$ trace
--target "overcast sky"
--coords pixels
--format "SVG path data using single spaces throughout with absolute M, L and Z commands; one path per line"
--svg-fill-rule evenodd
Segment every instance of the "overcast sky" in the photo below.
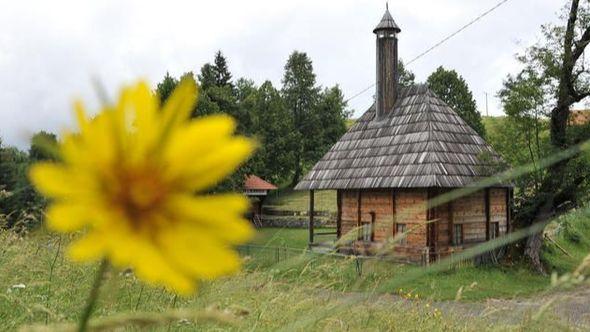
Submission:
M 42 129 L 57 132 L 71 123 L 71 101 L 78 96 L 94 106 L 98 105 L 92 82 L 97 77 L 113 96 L 121 85 L 142 77 L 155 85 L 168 70 L 174 76 L 190 70 L 197 72 L 204 63 L 212 60 L 215 51 L 219 49 L 227 56 L 234 78 L 247 77 L 259 84 L 268 79 L 279 87 L 287 56 L 294 50 L 305 51 L 312 58 L 319 85 L 328 86 L 339 84 L 348 99 L 375 81 L 375 42 L 372 30 L 383 15 L 386 1 L 350 0 L 326 0 L 166 1 L 35 1 L 5 1 L 0 11 L 0 135 L 5 143 L 26 149 L 31 133 Z M 493 115 L 503 114 L 495 96 L 507 74 L 515 72 L 518 68 L 513 56 L 539 38 L 540 24 L 556 20 L 556 13 L 564 2 L 556 0 L 511 0 L 480 21 L 410 66 L 421 82 L 439 66 L 455 69 L 466 79 L 477 100 L 481 112 L 485 113 L 485 93 L 489 93 L 489 113 Z M 390 0 L 390 11 L 401 29 L 399 49 L 402 59 L 412 58 L 496 4 L 500 0 Z M 373 93 L 373 88 L 348 103 L 358 117 L 371 104 Z

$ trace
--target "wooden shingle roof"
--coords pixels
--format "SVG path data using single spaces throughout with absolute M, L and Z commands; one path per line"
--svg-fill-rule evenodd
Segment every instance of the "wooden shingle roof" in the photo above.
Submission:
M 387 8 L 385 13 L 380 22 L 375 28 L 373 31 L 374 33 L 380 30 L 393 30 L 397 33 L 401 32 L 401 30 L 394 20 L 389 11 L 388 8 Z
M 425 85 L 416 85 L 410 87 L 400 88 L 394 109 L 379 121 L 375 121 L 375 104 L 363 114 L 360 118 L 323 157 L 296 186 L 295 190 L 330 189 L 408 188 L 420 188 L 437 187 L 448 188 L 469 186 L 482 177 L 487 170 L 501 159 L 491 148 L 460 116 L 441 100 Z

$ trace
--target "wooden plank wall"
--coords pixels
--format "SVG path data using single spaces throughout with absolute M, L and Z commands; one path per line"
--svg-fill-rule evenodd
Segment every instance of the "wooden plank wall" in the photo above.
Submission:
M 507 230 L 506 191 L 509 189 L 501 188 L 494 188 L 490 190 L 490 214 L 492 223 L 497 222 L 499 223 L 499 228 L 500 234 L 506 234 Z
M 361 221 L 370 223 L 372 218 L 371 213 L 375 213 L 374 238 L 375 241 L 384 241 L 393 234 L 393 199 L 391 190 L 376 190 L 372 191 L 365 191 L 361 198 Z
M 396 246 L 396 253 L 411 259 L 419 259 L 422 251 L 427 245 L 427 189 L 398 189 L 394 190 L 361 190 L 360 201 L 361 205 L 359 211 L 359 190 L 342 190 L 340 194 L 341 202 L 341 235 L 344 236 L 357 227 L 360 213 L 361 221 L 371 222 L 371 213 L 375 213 L 375 232 L 374 239 L 376 244 L 381 243 L 394 235 L 395 223 L 405 223 L 408 230 L 415 229 L 412 233 L 408 235 L 405 245 Z M 486 230 L 485 199 L 484 190 L 458 199 L 452 203 L 452 218 L 454 224 L 463 224 L 464 244 L 467 245 L 486 241 Z M 507 232 L 506 188 L 491 188 L 490 193 L 490 218 L 492 223 L 499 222 L 501 235 Z M 449 214 L 451 210 L 447 203 L 436 208 L 438 240 L 437 245 L 439 252 L 450 248 L 452 240 L 449 236 Z
M 356 227 L 357 227 L 358 217 L 358 190 L 342 190 L 341 195 L 342 202 L 341 221 L 341 235 L 344 236 Z
M 449 236 L 449 204 L 443 204 L 445 205 L 437 206 L 435 214 L 437 219 L 438 219 L 437 223 L 438 239 L 438 246 L 439 250 L 444 250 L 448 248 L 450 244 L 451 240 Z
M 464 242 L 466 244 L 486 241 L 486 230 L 485 203 L 484 191 L 479 191 L 468 196 L 462 197 L 455 201 L 453 207 L 454 224 L 463 224 Z
M 374 190 L 370 191 L 361 191 L 361 207 L 360 212 L 361 222 L 365 222 L 370 223 L 372 219 L 371 213 L 375 213 L 374 238 L 376 242 L 384 241 L 393 235 L 393 198 L 391 190 Z M 342 191 L 342 217 L 341 229 L 343 236 L 358 226 L 358 190 Z
M 426 247 L 427 230 L 425 222 L 427 218 L 427 189 L 422 189 L 420 190 L 399 190 L 395 192 L 396 194 L 395 200 L 397 216 L 396 217 L 396 222 L 406 224 L 407 230 L 414 229 L 412 233 L 407 236 L 407 246 L 420 246 L 420 248 Z

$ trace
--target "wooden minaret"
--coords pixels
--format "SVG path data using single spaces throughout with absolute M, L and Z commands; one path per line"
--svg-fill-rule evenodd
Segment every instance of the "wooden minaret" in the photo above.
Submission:
M 387 5 L 385 14 L 378 25 L 373 31 L 376 35 L 376 121 L 380 120 L 389 112 L 393 109 L 397 93 L 397 89 L 399 77 L 398 70 L 398 42 L 397 35 L 401 30 L 394 21 L 389 11 Z

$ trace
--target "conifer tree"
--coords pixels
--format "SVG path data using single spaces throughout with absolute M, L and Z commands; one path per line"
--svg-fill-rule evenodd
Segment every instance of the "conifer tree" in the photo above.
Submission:
M 156 91 L 161 103 L 164 103 L 178 84 L 178 80 L 170 75 L 167 71 L 165 76 L 161 82 L 157 84 Z

